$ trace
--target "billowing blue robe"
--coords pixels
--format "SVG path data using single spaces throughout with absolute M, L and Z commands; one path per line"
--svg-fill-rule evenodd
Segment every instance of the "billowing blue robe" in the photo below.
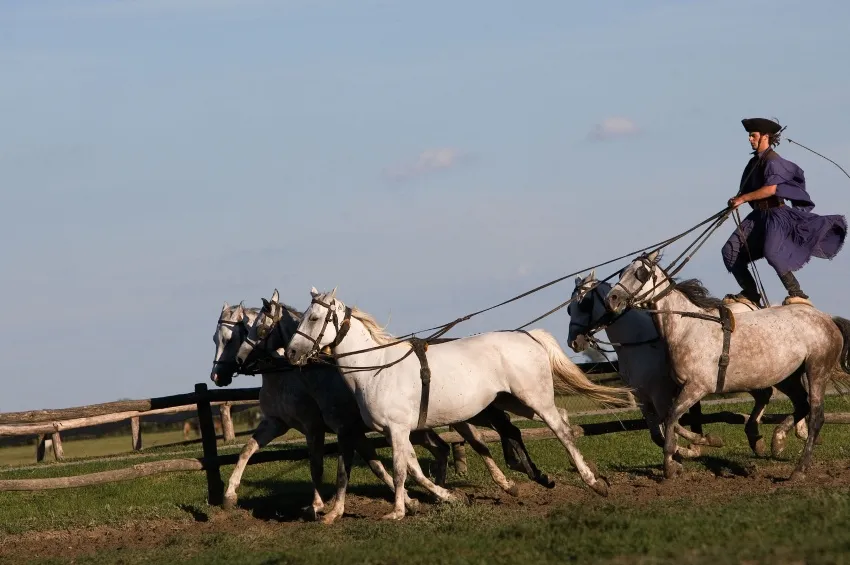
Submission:
M 823 216 L 813 213 L 814 203 L 806 190 L 804 172 L 798 165 L 781 157 L 772 148 L 750 159 L 745 168 L 741 183 L 741 194 L 749 193 L 766 186 L 777 185 L 776 196 L 792 204 L 763 210 L 755 209 L 742 220 L 740 230 L 736 228 L 723 247 L 722 254 L 726 268 L 731 272 L 736 263 L 746 263 L 763 258 L 773 267 L 780 276 L 788 272 L 798 270 L 813 257 L 833 259 L 843 246 L 847 231 L 846 218 L 841 215 L 829 215 Z M 742 230 L 748 246 L 743 245 Z

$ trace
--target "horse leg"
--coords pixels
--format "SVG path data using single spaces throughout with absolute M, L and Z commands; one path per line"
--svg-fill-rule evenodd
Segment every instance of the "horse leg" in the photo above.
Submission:
M 649 397 L 641 399 L 640 410 L 647 424 L 652 441 L 663 450 L 664 446 L 663 423 L 658 413 L 666 413 L 669 409 L 670 402 L 662 402 L 656 393 L 655 398 Z M 697 458 L 701 453 L 700 445 L 711 445 L 707 438 L 694 431 L 689 431 L 677 423 L 675 432 L 692 443 L 689 447 L 677 446 L 676 454 L 682 458 Z M 690 412 L 692 418 L 698 425 L 692 424 L 692 429 L 702 429 L 701 418 L 701 409 L 696 411 L 700 417 L 694 417 L 695 410 L 692 408 Z
M 682 465 L 673 459 L 678 447 L 677 443 L 676 426 L 680 418 L 697 402 L 701 400 L 705 393 L 699 385 L 688 382 L 682 388 L 676 397 L 670 410 L 665 422 L 664 470 L 665 479 L 673 479 L 682 469 Z
M 527 450 L 523 440 L 521 430 L 512 423 L 509 414 L 491 405 L 478 415 L 467 422 L 476 425 L 483 425 L 495 430 L 499 434 L 506 464 L 512 470 L 525 473 L 529 478 L 547 488 L 554 488 L 555 482 L 537 468 Z
M 745 431 L 750 447 L 757 456 L 762 457 L 766 456 L 766 448 L 764 440 L 759 431 L 759 425 L 768 404 L 773 393 L 773 387 L 753 390 L 749 392 L 753 397 L 755 402 L 750 415 L 745 425 Z
M 360 434 L 355 447 L 357 451 L 366 462 L 376 477 L 390 488 L 394 493 L 394 484 L 393 479 L 380 461 L 375 450 L 364 435 Z M 407 512 L 414 513 L 419 510 L 419 502 L 412 499 L 405 492 L 405 505 Z
M 442 500 L 449 500 L 456 498 L 445 489 L 434 484 L 424 476 L 416 458 L 414 449 L 410 441 L 410 430 L 406 428 L 394 427 L 387 430 L 392 447 L 393 453 L 394 483 L 395 489 L 395 501 L 393 511 L 385 515 L 382 519 L 402 519 L 405 515 L 405 483 L 409 467 L 418 483 Z
M 312 426 L 307 426 L 305 435 L 309 454 L 311 478 L 314 490 L 313 497 L 313 501 L 311 505 L 303 508 L 303 512 L 305 519 L 312 521 L 318 520 L 318 515 L 324 508 L 324 503 L 320 494 L 320 489 L 323 481 L 324 447 L 325 433 L 324 424 L 321 422 L 315 422 Z
M 477 429 L 469 423 L 455 423 L 453 427 L 464 439 L 482 458 L 495 483 L 504 491 L 513 496 L 518 496 L 518 489 L 515 483 L 507 479 L 493 459 L 490 451 Z
M 251 456 L 278 436 L 288 431 L 289 427 L 280 420 L 276 419 L 263 419 L 260 423 L 250 439 L 241 451 L 239 458 L 232 472 L 228 482 L 228 486 L 224 495 L 223 506 L 226 509 L 231 509 L 235 507 L 237 502 L 237 496 L 236 491 L 240 484 L 242 476 Z
M 337 490 L 332 507 L 331 511 L 325 514 L 322 520 L 324 524 L 332 524 L 336 519 L 344 514 L 345 500 L 345 496 L 350 476 L 356 439 L 349 430 L 340 429 L 337 435 L 338 439 L 339 451 L 337 473 Z
M 805 474 L 811 463 L 813 449 L 824 421 L 824 394 L 827 383 L 831 375 L 829 369 L 814 369 L 807 363 L 806 372 L 809 385 L 809 404 L 810 402 L 808 436 L 799 462 L 791 476 L 792 480 L 805 479 Z
M 437 433 L 430 429 L 411 431 L 410 438 L 412 443 L 422 446 L 432 454 L 435 460 L 434 482 L 440 486 L 444 486 L 447 478 L 447 473 L 449 454 L 452 448 Z
M 789 397 L 793 405 L 794 413 L 790 415 L 774 429 L 771 447 L 772 455 L 775 459 L 780 456 L 784 449 L 787 434 L 794 426 L 800 422 L 805 422 L 805 418 L 809 413 L 810 407 L 808 399 L 808 394 L 802 383 L 803 368 L 800 368 L 789 377 L 776 385 L 776 388 Z

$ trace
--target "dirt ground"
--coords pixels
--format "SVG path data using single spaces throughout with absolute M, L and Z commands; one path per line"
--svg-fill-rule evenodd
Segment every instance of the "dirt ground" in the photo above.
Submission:
M 189 546 L 201 544 L 206 536 L 225 533 L 254 539 L 284 535 L 289 528 L 316 527 L 300 520 L 300 510 L 281 500 L 264 499 L 230 512 L 214 508 L 206 512 L 187 510 L 186 520 L 150 521 L 113 526 L 99 526 L 81 529 L 34 532 L 6 537 L 0 541 L 0 555 L 4 562 L 14 562 L 21 558 L 61 556 L 65 558 L 93 554 L 99 551 L 154 547 L 178 538 L 181 544 Z M 609 500 L 626 501 L 631 505 L 666 499 L 697 504 L 704 502 L 759 493 L 768 493 L 781 489 L 805 489 L 814 485 L 839 488 L 850 486 L 850 469 L 846 460 L 814 464 L 805 481 L 787 481 L 792 469 L 791 464 L 744 468 L 729 468 L 727 461 L 709 470 L 685 473 L 673 481 L 662 481 L 659 469 L 609 473 L 606 477 L 610 485 Z M 460 488 L 475 505 L 496 505 L 507 511 L 522 515 L 544 515 L 562 503 L 599 504 L 603 499 L 585 488 L 560 482 L 551 491 L 532 483 L 520 483 L 520 496 L 512 497 L 493 486 Z M 372 498 L 349 493 L 345 516 L 339 520 L 376 520 L 390 509 L 389 498 Z M 426 515 L 435 506 L 417 492 L 422 504 L 419 516 Z M 405 520 L 417 520 L 418 516 L 410 516 Z

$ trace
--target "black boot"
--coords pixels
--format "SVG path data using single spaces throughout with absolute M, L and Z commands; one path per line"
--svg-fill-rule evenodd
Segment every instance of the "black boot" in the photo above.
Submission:
M 809 298 L 802 290 L 793 272 L 790 271 L 780 276 L 780 280 L 787 291 L 789 298 L 798 298 L 807 299 Z M 788 303 L 787 298 L 785 303 Z
M 742 291 L 735 295 L 727 295 L 725 300 L 728 302 L 733 301 L 738 301 L 742 298 L 753 303 L 760 308 L 762 307 L 761 296 L 757 289 L 757 285 L 752 275 L 748 270 L 746 264 L 733 269 L 732 273 L 738 283 L 741 287 Z

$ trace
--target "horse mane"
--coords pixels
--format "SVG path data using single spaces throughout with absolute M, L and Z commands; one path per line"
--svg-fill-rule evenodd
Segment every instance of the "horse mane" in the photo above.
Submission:
M 384 327 L 381 327 L 374 317 L 367 313 L 355 307 L 351 307 L 351 316 L 361 322 L 378 345 L 388 345 L 396 342 L 399 339 L 386 331 Z
M 691 303 L 700 308 L 705 309 L 719 309 L 722 304 L 722 300 L 712 296 L 706 287 L 702 284 L 700 280 L 694 278 L 681 281 L 673 280 L 676 290 L 680 291 Z

